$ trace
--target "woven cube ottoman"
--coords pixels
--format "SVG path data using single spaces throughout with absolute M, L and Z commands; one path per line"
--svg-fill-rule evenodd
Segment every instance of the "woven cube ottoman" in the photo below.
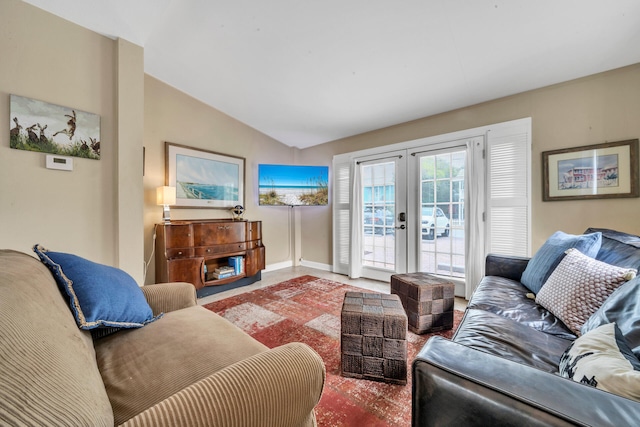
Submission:
M 405 385 L 407 381 L 407 344 L 406 340 L 407 318 L 401 302 L 397 295 L 391 295 L 355 292 L 346 292 L 344 299 L 341 315 L 341 371 L 343 376 L 347 377 L 380 381 L 388 383 Z
M 398 295 L 407 313 L 409 330 L 417 334 L 452 329 L 454 319 L 454 296 L 455 286 L 453 282 L 425 273 L 416 273 L 391 275 L 391 293 Z

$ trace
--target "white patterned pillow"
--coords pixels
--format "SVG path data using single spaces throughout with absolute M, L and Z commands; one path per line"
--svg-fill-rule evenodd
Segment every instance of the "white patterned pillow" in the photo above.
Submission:
M 615 323 L 609 323 L 592 330 L 575 340 L 562 355 L 559 366 L 559 374 L 566 378 L 635 400 L 640 401 L 640 361 L 632 352 L 619 329 Z
M 572 248 L 566 251 L 566 255 L 550 276 L 536 297 L 536 302 L 551 312 L 558 318 L 572 331 L 579 336 L 581 327 L 597 309 L 601 306 L 611 293 L 623 283 L 634 278 L 637 271 L 633 269 L 613 266 L 586 256 L 576 249 Z

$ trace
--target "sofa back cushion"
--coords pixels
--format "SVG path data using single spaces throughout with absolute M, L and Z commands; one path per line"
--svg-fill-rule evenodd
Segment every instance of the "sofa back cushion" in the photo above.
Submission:
M 595 258 L 600 261 L 621 267 L 635 268 L 640 271 L 640 236 L 630 234 L 608 229 L 590 228 L 585 231 L 585 234 L 600 232 L 602 235 L 602 242 L 599 250 Z
M 636 356 L 640 357 L 640 276 L 635 279 L 624 284 L 614 292 L 584 325 L 581 330 L 582 335 L 602 325 L 615 322 Z M 585 233 L 602 232 L 602 241 L 601 248 L 596 257 L 598 260 L 622 267 L 637 268 L 640 272 L 640 236 L 608 229 L 588 228 Z
M 0 373 L 0 419 L 10 425 L 55 425 L 114 426 L 113 413 L 98 369 L 90 332 L 79 330 L 68 306 L 67 300 L 61 294 L 51 273 L 41 262 L 26 254 L 7 250 L 0 250 Z
M 619 287 L 587 321 L 582 327 L 581 332 L 583 335 L 603 325 L 611 323 L 616 323 L 619 329 L 635 355 L 640 359 L 640 276 Z

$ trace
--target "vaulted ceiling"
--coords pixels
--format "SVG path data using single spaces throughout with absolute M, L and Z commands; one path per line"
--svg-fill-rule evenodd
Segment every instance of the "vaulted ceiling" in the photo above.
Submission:
M 289 146 L 303 148 L 521 92 L 640 62 L 640 0 L 211 0 L 25 0 L 31 4 L 106 36 L 120 37 L 144 47 L 145 72 Z

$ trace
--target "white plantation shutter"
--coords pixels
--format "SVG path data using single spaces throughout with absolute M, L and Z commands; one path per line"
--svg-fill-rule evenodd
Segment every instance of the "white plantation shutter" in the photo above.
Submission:
M 333 191 L 332 195 L 333 205 L 333 272 L 346 275 L 349 274 L 350 240 L 350 172 L 351 162 L 349 159 L 334 157 L 333 162 Z
M 488 184 L 487 203 L 488 252 L 510 255 L 530 256 L 530 185 L 530 124 L 492 130 L 487 133 L 487 180 Z

